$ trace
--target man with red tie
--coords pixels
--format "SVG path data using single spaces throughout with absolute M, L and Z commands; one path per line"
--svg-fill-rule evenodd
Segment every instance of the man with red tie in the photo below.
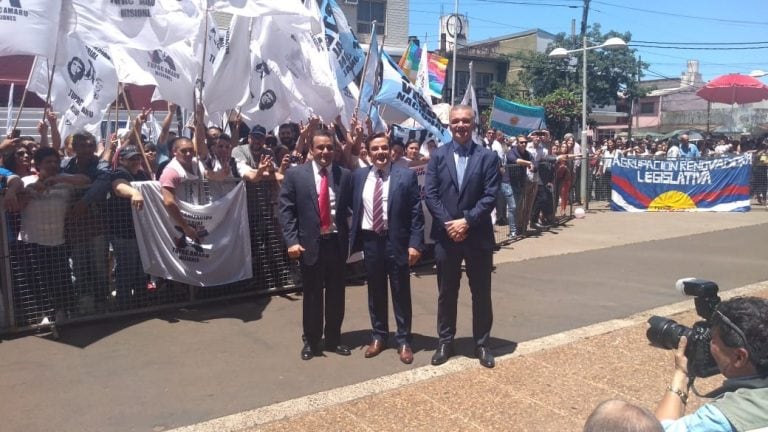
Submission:
M 307 360 L 322 354 L 323 350 L 347 356 L 351 352 L 340 340 L 345 300 L 345 264 L 348 254 L 348 201 L 351 194 L 351 177 L 349 171 L 333 163 L 335 150 L 333 136 L 328 130 L 316 130 L 311 139 L 312 162 L 289 169 L 286 173 L 279 195 L 279 213 L 283 234 L 290 258 L 299 260 L 304 283 L 303 290 L 303 331 L 304 345 L 301 351 L 301 358 Z M 321 342 L 324 335 L 324 346 Z
M 389 334 L 388 317 L 388 281 L 391 291 L 396 327 L 395 339 L 400 361 L 408 365 L 413 362 L 411 323 L 412 323 L 412 309 L 409 267 L 415 264 L 420 257 L 423 246 L 423 215 L 420 191 L 415 171 L 398 166 L 391 161 L 389 139 L 383 132 L 370 137 L 366 143 L 373 166 L 356 170 L 353 175 L 353 189 L 352 202 L 353 216 L 350 235 L 352 252 L 363 251 L 368 284 L 368 299 L 372 330 L 372 339 L 365 353 L 366 358 L 374 357 L 384 351 Z

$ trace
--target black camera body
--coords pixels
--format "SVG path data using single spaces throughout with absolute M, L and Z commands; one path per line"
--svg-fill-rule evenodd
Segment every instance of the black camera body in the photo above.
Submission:
M 704 320 L 698 321 L 690 328 L 680 324 L 669 318 L 658 316 L 653 316 L 648 320 L 649 326 L 646 335 L 652 345 L 665 349 L 676 349 L 682 336 L 687 337 L 687 345 L 685 354 L 688 359 L 688 377 L 707 377 L 715 375 L 720 372 L 716 363 L 710 352 L 711 332 L 711 326 L 710 319 L 720 301 L 717 295 L 718 287 L 716 283 L 700 279 L 689 278 L 679 280 L 676 286 L 682 293 L 693 296 L 697 312 Z

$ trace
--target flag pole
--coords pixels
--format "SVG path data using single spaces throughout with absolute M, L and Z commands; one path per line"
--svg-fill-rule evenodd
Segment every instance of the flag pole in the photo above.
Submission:
M 24 87 L 24 90 L 20 104 L 19 110 L 16 117 L 12 128 L 10 132 L 12 133 L 17 127 L 20 120 L 21 115 L 23 111 L 27 93 L 27 89 L 31 80 L 38 58 L 36 56 L 31 69 L 26 83 Z M 49 95 L 50 93 L 50 84 L 49 86 Z
M 146 155 L 141 137 L 138 130 L 130 125 L 130 106 L 123 86 L 122 96 L 128 112 L 128 124 L 133 131 L 137 144 L 137 146 L 148 171 L 147 174 L 151 175 L 152 171 L 151 166 Z
M 375 34 L 375 29 L 376 21 L 372 21 L 371 24 L 372 28 L 371 33 L 371 40 L 369 43 L 369 49 L 366 55 L 364 66 L 362 73 L 362 77 L 360 85 L 360 90 L 362 91 L 365 81 L 367 71 L 368 67 L 368 62 L 370 55 L 373 41 L 373 37 Z M 354 112 L 353 117 L 357 118 L 357 113 L 358 115 L 361 99 L 359 96 Z

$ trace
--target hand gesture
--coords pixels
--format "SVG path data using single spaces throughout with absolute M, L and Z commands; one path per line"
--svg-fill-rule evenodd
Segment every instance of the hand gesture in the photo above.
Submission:
M 136 191 L 137 192 L 133 194 L 131 198 L 131 206 L 135 208 L 137 209 L 135 210 L 142 210 L 144 205 L 144 201 L 143 197 L 140 192 Z
M 54 126 L 52 125 L 57 125 L 57 117 L 55 113 L 51 109 L 49 105 L 45 110 L 44 115 L 49 125 Z
M 37 130 L 40 136 L 42 137 L 47 135 L 48 131 L 48 124 L 44 121 L 40 120 L 37 125 Z
M 175 103 L 168 101 L 167 108 L 168 112 L 171 113 L 176 113 L 177 109 L 177 105 Z

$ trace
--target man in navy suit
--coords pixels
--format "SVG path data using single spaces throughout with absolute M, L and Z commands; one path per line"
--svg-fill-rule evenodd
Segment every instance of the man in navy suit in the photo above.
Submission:
M 495 206 L 496 193 L 500 182 L 497 155 L 471 139 L 475 123 L 472 108 L 465 105 L 455 105 L 451 110 L 449 119 L 453 140 L 436 150 L 428 162 L 425 186 L 426 204 L 433 217 L 432 236 L 436 241 L 435 254 L 438 276 L 438 317 L 437 322 L 439 345 L 430 362 L 434 365 L 444 364 L 453 353 L 452 343 L 455 336 L 458 294 L 461 276 L 461 263 L 464 261 L 472 295 L 473 335 L 476 347 L 475 353 L 482 365 L 490 368 L 495 366 L 495 360 L 487 345 L 489 341 L 492 322 L 491 284 L 492 258 L 495 241 L 493 227 L 490 214 Z
M 352 252 L 363 251 L 368 283 L 368 299 L 372 330 L 372 340 L 365 353 L 366 358 L 377 356 L 384 348 L 389 334 L 388 325 L 388 300 L 387 279 L 390 286 L 397 331 L 395 335 L 400 360 L 407 365 L 413 362 L 411 325 L 412 321 L 412 311 L 409 267 L 415 264 L 420 257 L 423 246 L 423 226 L 424 222 L 418 182 L 414 171 L 395 165 L 391 162 L 389 139 L 385 133 L 379 133 L 370 137 L 367 142 L 368 152 L 373 163 L 371 167 L 356 170 L 353 175 L 352 221 L 350 237 Z
M 348 224 L 347 220 L 351 193 L 351 175 L 349 171 L 333 163 L 335 150 L 332 133 L 324 130 L 314 131 L 311 141 L 312 162 L 289 169 L 286 173 L 279 195 L 279 215 L 288 254 L 291 259 L 299 259 L 304 283 L 303 290 L 303 317 L 304 345 L 300 355 L 305 361 L 322 354 L 321 337 L 325 337 L 324 349 L 342 355 L 350 355 L 349 348 L 341 344 L 340 336 L 345 304 L 345 264 L 348 254 Z

